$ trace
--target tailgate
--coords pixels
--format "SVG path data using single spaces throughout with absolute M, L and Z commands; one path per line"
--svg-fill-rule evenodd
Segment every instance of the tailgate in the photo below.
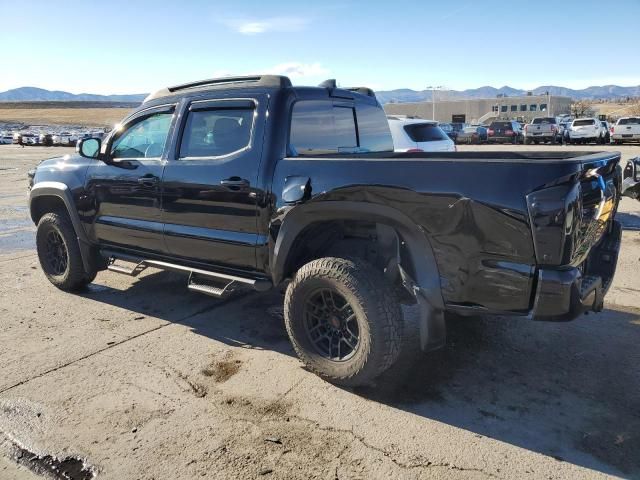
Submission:
M 580 173 L 568 182 L 549 188 L 541 189 L 526 196 L 534 235 L 534 243 L 538 262 L 542 265 L 566 265 L 579 266 L 584 262 L 592 248 L 599 243 L 605 232 L 611 228 L 620 197 L 621 183 L 621 170 L 619 166 L 620 155 L 616 153 L 604 158 L 582 163 Z

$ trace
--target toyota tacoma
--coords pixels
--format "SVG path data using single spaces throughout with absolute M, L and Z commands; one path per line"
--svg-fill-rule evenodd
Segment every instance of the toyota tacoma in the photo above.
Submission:
M 395 153 L 386 115 L 369 88 L 339 88 L 333 80 L 316 87 L 294 87 L 286 77 L 268 75 L 207 80 L 165 88 L 153 94 L 105 138 L 86 138 L 77 144 L 77 154 L 46 160 L 30 173 L 29 214 L 37 226 L 36 241 L 41 268 L 51 283 L 65 292 L 83 289 L 103 269 L 135 276 L 148 267 L 184 272 L 190 290 L 222 298 L 239 289 L 265 290 L 286 285 L 284 308 L 286 328 L 299 358 L 313 371 L 332 382 L 350 386 L 370 383 L 397 360 L 403 340 L 402 304 L 418 304 L 420 328 L 419 342 L 425 352 L 444 346 L 446 335 L 445 312 L 470 315 L 509 314 L 532 320 L 567 321 L 588 310 L 599 311 L 615 270 L 622 230 L 614 218 L 620 195 L 622 177 L 618 153 L 534 152 Z

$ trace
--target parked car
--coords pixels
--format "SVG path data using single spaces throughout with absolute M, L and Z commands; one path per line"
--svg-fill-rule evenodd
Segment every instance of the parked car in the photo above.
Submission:
M 559 123 L 559 132 L 563 143 L 569 143 L 570 137 L 569 139 L 569 134 L 570 126 L 571 122 L 564 122 L 564 121 Z
M 38 142 L 38 136 L 32 133 L 22 133 L 20 134 L 19 135 L 19 139 L 18 143 L 22 145 L 36 145 Z
M 608 121 L 600 121 L 601 127 L 600 143 L 602 144 L 606 144 L 610 143 L 610 131 L 611 127 Z
M 50 134 L 43 133 L 38 136 L 38 144 L 45 146 L 53 146 L 53 142 L 52 135 Z
M 636 158 L 629 160 L 626 165 L 623 172 L 623 179 L 621 189 L 623 195 L 640 201 L 640 157 L 636 157 Z
M 36 225 L 36 250 L 44 274 L 53 285 L 66 292 L 82 289 L 103 269 L 135 276 L 148 267 L 184 272 L 188 289 L 221 298 L 240 288 L 262 291 L 286 285 L 283 320 L 295 351 L 309 369 L 342 386 L 368 384 L 398 359 L 404 338 L 401 303 L 416 304 L 420 345 L 425 351 L 445 346 L 445 311 L 466 315 L 505 314 L 540 320 L 569 320 L 588 310 L 600 311 L 615 270 L 622 228 L 614 219 L 619 199 L 620 155 L 614 152 L 594 153 L 556 152 L 542 156 L 525 152 L 395 153 L 385 112 L 369 89 L 340 89 L 333 80 L 317 88 L 293 87 L 288 77 L 270 75 L 206 80 L 160 90 L 151 95 L 106 138 L 80 140 L 76 154 L 45 160 L 30 172 L 29 212 Z
M 457 137 L 458 133 L 450 123 L 438 123 L 438 125 L 454 143 L 455 144 Z
M 460 122 L 451 122 L 450 124 L 452 128 L 452 132 L 454 136 L 452 139 L 455 143 L 457 141 L 457 137 L 464 128 L 468 126 L 468 124 Z
M 457 140 L 457 144 L 478 144 L 487 142 L 487 128 L 480 126 L 468 126 L 470 127 L 465 127 L 462 131 L 458 133 Z
M 611 127 L 611 134 L 610 136 L 612 141 L 617 144 L 621 144 L 628 141 L 640 141 L 640 117 L 623 117 L 617 120 L 615 125 Z
M 600 121 L 596 118 L 579 118 L 572 121 L 569 131 L 569 139 L 571 144 L 581 143 L 600 142 L 601 134 L 601 126 Z
M 537 144 L 541 142 L 560 143 L 562 138 L 558 121 L 555 117 L 540 117 L 535 119 L 529 124 L 525 125 L 523 133 L 524 137 L 524 143 L 529 144 L 533 143 Z
M 52 140 L 54 145 L 66 146 L 71 144 L 71 133 L 69 132 L 61 132 L 61 133 L 54 135 L 53 134 Z
M 439 126 L 438 122 L 421 119 L 416 119 L 402 118 L 394 116 L 387 117 L 391 134 L 393 139 L 394 151 L 399 152 L 450 152 L 455 151 L 455 144 Z
M 510 143 L 517 144 L 523 142 L 523 133 L 518 122 L 514 121 L 493 121 L 488 128 L 488 137 L 487 141 L 490 143 Z
M 0 137 L 0 144 L 12 144 L 14 139 L 12 135 L 4 135 Z

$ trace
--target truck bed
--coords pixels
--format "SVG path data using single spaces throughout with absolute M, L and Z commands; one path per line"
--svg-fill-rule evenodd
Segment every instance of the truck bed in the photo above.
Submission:
M 474 305 L 490 310 L 526 312 L 532 308 L 533 297 L 514 292 L 534 292 L 536 266 L 548 264 L 560 266 L 578 266 L 602 235 L 610 214 L 596 225 L 591 225 L 587 216 L 600 206 L 601 192 L 615 188 L 614 173 L 620 158 L 619 153 L 563 152 L 540 152 L 528 153 L 494 152 L 420 153 L 370 153 L 351 155 L 325 155 L 285 158 L 278 163 L 274 177 L 273 192 L 281 192 L 287 177 L 309 177 L 313 197 L 306 203 L 341 201 L 366 202 L 391 207 L 407 216 L 423 230 L 435 253 L 444 300 L 449 305 Z M 562 226 L 557 224 L 568 218 L 584 220 L 584 224 L 572 225 L 571 235 L 559 250 L 549 246 Z M 547 210 L 536 213 L 540 218 L 532 218 L 529 203 L 543 204 Z M 537 221 L 550 226 L 538 228 L 531 223 Z M 608 198 L 612 203 L 617 196 L 610 192 Z M 535 240 L 532 231 L 540 231 Z

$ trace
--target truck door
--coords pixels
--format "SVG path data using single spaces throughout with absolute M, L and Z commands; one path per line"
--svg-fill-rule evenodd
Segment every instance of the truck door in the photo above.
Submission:
M 257 189 L 259 164 L 262 154 L 263 126 L 268 98 L 264 95 L 249 99 L 218 99 L 193 101 L 185 105 L 182 124 L 171 155 L 164 170 L 163 183 L 163 217 L 165 240 L 169 253 L 173 256 L 223 267 L 248 270 L 256 269 L 256 244 L 267 240 L 257 230 L 257 198 L 263 194 Z
M 161 196 L 160 183 L 164 166 L 163 155 L 173 121 L 175 105 L 167 105 L 144 110 L 127 120 L 125 124 L 109 138 L 105 146 L 106 161 L 94 160 L 87 171 L 86 184 L 90 208 L 82 215 L 87 223 L 87 230 L 94 241 L 104 245 L 120 246 L 124 248 L 162 253 L 166 251 L 164 244 L 161 217 Z

